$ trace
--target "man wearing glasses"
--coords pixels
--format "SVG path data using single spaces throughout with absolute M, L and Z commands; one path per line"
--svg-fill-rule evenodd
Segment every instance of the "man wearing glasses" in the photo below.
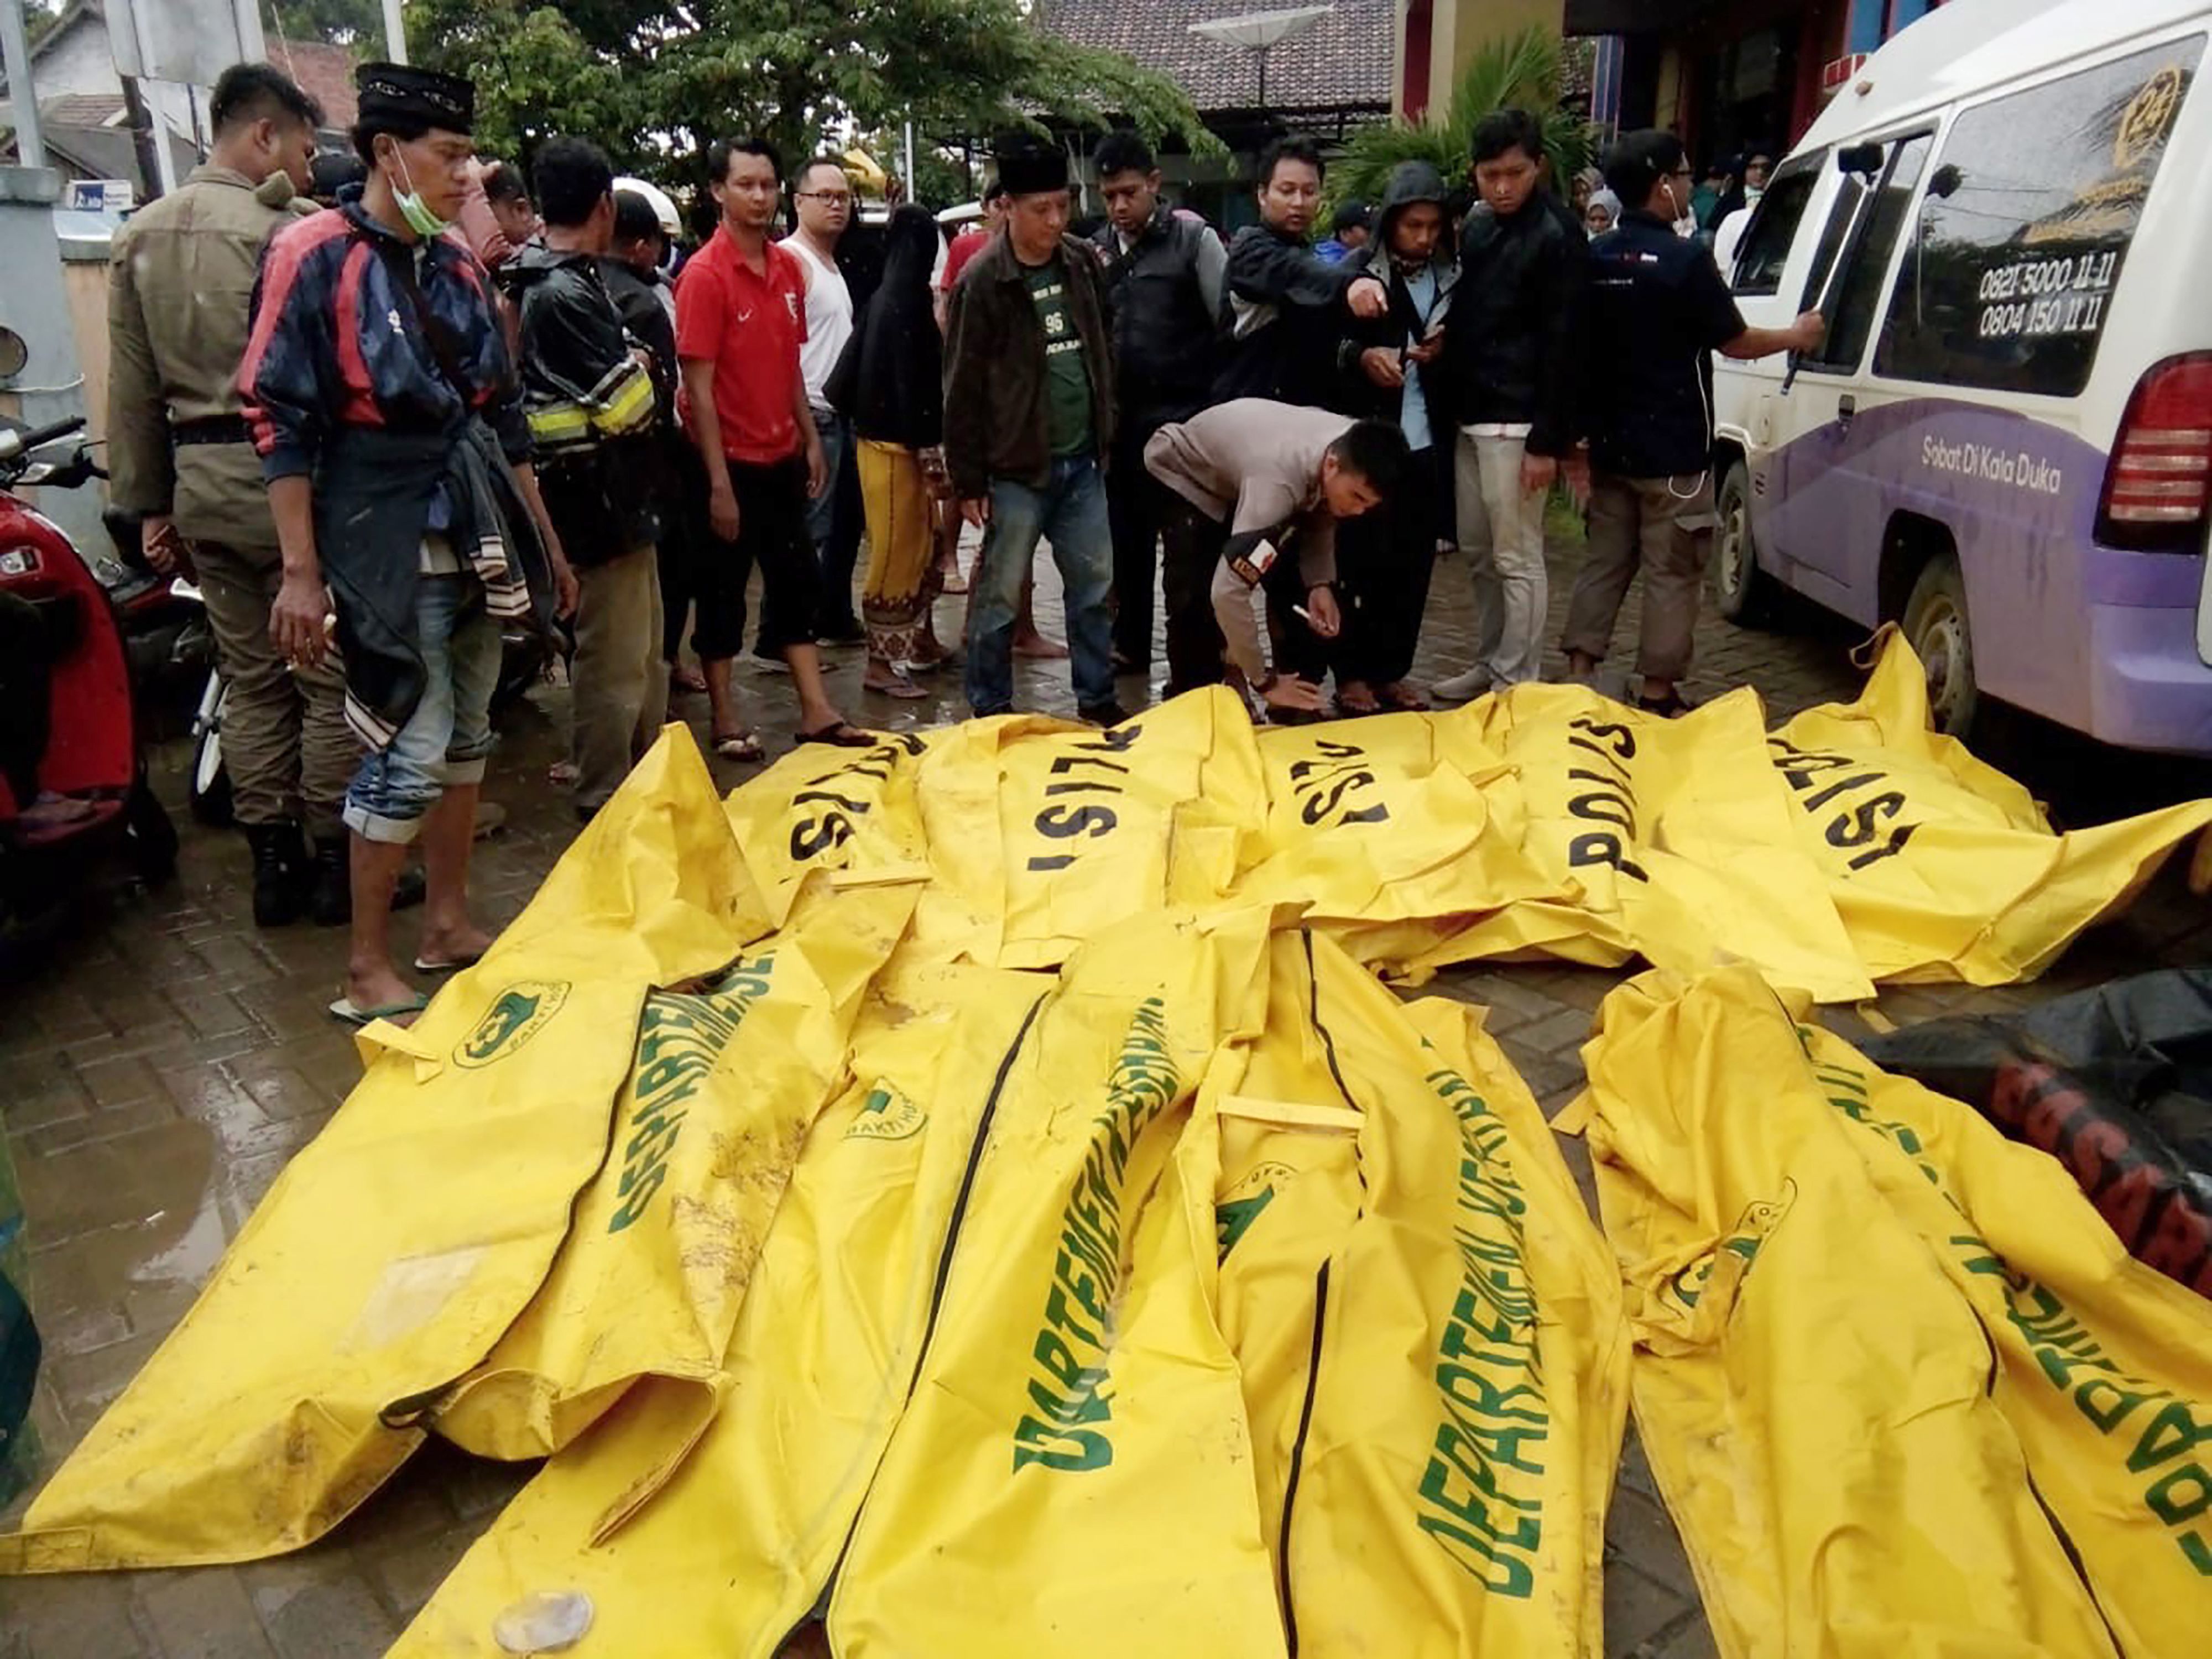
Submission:
M 825 386 L 854 331 L 854 310 L 848 282 L 836 260 L 836 249 L 850 222 L 854 202 L 848 179 L 837 158 L 823 155 L 802 165 L 795 184 L 797 228 L 782 245 L 798 258 L 805 275 L 806 334 L 800 349 L 801 372 L 828 469 L 829 486 L 810 501 L 805 526 L 817 554 L 823 577 L 814 632 L 820 644 L 842 646 L 858 643 L 865 637 L 853 608 L 853 580 L 861 527 L 855 453 L 848 422 L 829 405 Z
M 1647 712 L 1672 717 L 1688 709 L 1679 684 L 1687 668 L 1713 520 L 1711 352 L 1741 360 L 1818 347 L 1826 326 L 1818 310 L 1779 330 L 1747 327 L 1710 255 L 1680 228 L 1690 211 L 1695 179 L 1680 141 L 1668 133 L 1644 130 L 1625 137 L 1605 160 L 1605 182 L 1625 205 L 1619 225 L 1592 245 L 1586 410 L 1592 456 L 1588 552 L 1570 604 L 1564 642 L 1571 677 L 1589 678 L 1607 653 L 1620 607 L 1639 567 L 1645 582 L 1633 703 Z

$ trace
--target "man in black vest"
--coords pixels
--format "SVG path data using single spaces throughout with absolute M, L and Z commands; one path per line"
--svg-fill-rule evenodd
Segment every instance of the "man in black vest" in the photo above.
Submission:
M 1109 133 L 1092 158 L 1109 218 L 1095 236 L 1107 270 L 1119 403 L 1115 446 L 1106 482 L 1117 604 L 1113 647 L 1117 672 L 1143 672 L 1151 667 L 1155 561 L 1162 515 L 1161 488 L 1143 465 L 1145 445 L 1163 425 L 1188 419 L 1208 404 L 1215 366 L 1215 322 L 1220 306 L 1227 252 L 1201 219 L 1176 213 L 1160 198 L 1160 176 L 1152 151 L 1136 133 L 1123 130 Z M 1178 599 L 1202 616 L 1208 605 L 1202 580 L 1194 592 L 1169 594 L 1171 627 Z

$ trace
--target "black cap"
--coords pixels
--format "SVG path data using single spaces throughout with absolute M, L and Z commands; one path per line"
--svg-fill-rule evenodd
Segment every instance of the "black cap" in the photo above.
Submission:
M 1070 181 L 1067 157 L 1056 147 L 1034 143 L 1002 146 L 996 158 L 998 178 L 1005 191 L 1012 197 L 1067 190 Z
M 366 179 L 367 167 L 356 155 L 326 152 L 316 155 L 311 164 L 311 196 L 319 198 L 333 198 L 347 185 L 362 182 Z
M 360 120 L 366 125 L 383 121 L 416 122 L 461 134 L 472 133 L 475 95 L 473 84 L 465 79 L 427 69 L 385 62 L 362 64 L 356 71 Z

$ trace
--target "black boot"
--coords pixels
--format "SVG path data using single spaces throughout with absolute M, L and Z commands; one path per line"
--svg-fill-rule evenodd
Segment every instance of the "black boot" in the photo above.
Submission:
M 285 823 L 244 826 L 253 858 L 253 916 L 258 927 L 284 927 L 298 920 L 307 905 L 311 873 L 310 861 L 302 833 L 297 824 Z
M 349 925 L 352 915 L 349 839 L 317 840 L 313 861 L 311 915 L 319 926 L 335 927 Z M 402 870 L 395 883 L 392 908 L 397 911 L 422 903 L 427 891 L 422 872 L 411 866 Z
M 314 846 L 313 884 L 310 909 L 313 921 L 320 927 L 346 926 L 351 920 L 349 842 L 345 837 L 334 840 L 318 839 Z

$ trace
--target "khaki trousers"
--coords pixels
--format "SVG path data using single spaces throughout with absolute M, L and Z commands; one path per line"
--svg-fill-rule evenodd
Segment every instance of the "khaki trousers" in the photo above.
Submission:
M 1639 567 L 1645 581 L 1637 672 L 1645 678 L 1673 684 L 1686 675 L 1692 659 L 1693 634 L 1715 520 L 1710 474 L 1701 476 L 1686 499 L 1680 493 L 1692 479 L 1633 479 L 1594 472 L 1589 505 L 1587 556 L 1571 594 L 1563 643 L 1565 650 L 1601 659 L 1607 656 L 1616 617 Z
M 190 549 L 229 696 L 222 732 L 223 757 L 231 781 L 234 819 L 247 828 L 299 821 L 316 838 L 336 839 L 344 835 L 340 815 L 344 794 L 362 751 L 344 720 L 343 672 L 334 652 L 317 669 L 290 668 L 270 638 L 270 612 L 283 577 L 278 550 L 196 540 Z
M 572 757 L 578 774 L 574 799 L 580 810 L 595 811 L 605 803 L 658 735 L 666 714 L 669 678 L 663 651 L 664 622 L 656 550 L 644 545 L 601 564 L 577 567 L 580 594 L 574 622 L 576 648 L 572 665 Z
M 1473 666 L 1488 670 L 1493 684 L 1504 687 L 1539 678 L 1548 592 L 1543 534 L 1545 494 L 1522 489 L 1520 472 L 1526 453 L 1526 437 L 1482 434 L 1462 428 L 1454 449 L 1457 541 L 1468 558 L 1476 607 L 1476 656 Z

